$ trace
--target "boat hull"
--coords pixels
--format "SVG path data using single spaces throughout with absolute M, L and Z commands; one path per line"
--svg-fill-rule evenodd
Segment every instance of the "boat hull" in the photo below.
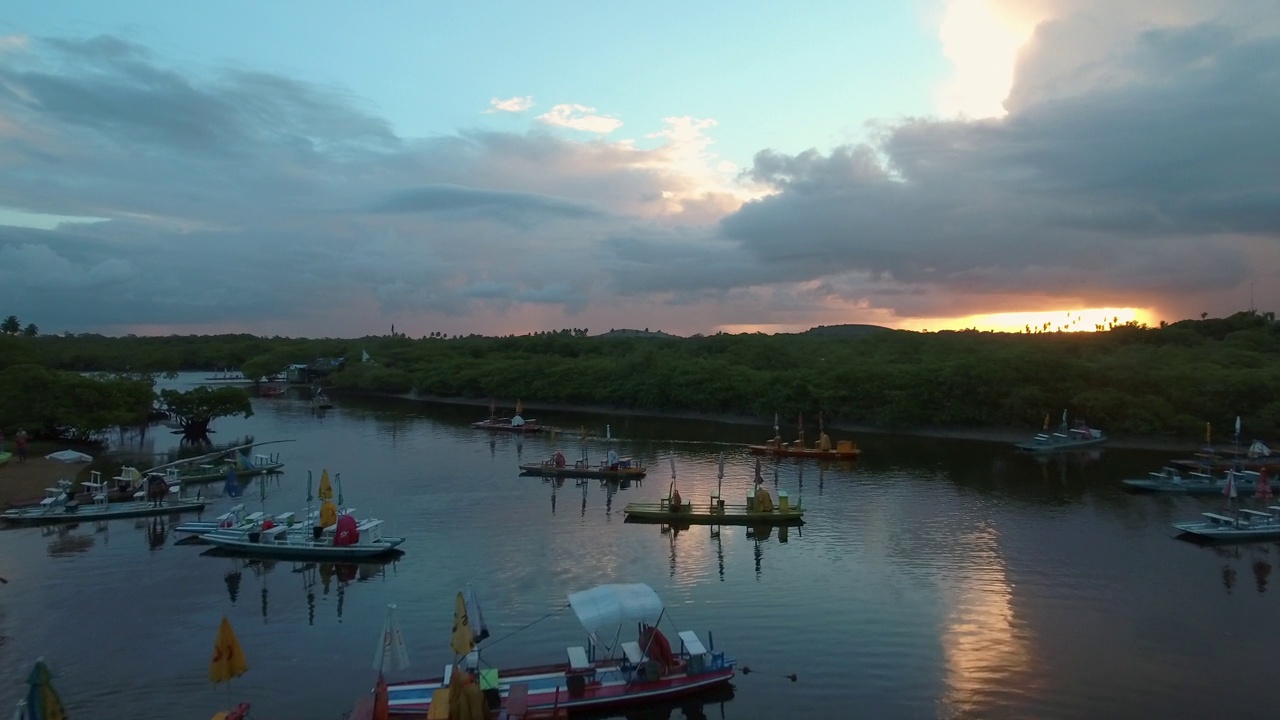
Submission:
M 1167 480 L 1145 479 L 1126 479 L 1121 481 L 1127 490 L 1138 492 L 1160 492 L 1202 495 L 1220 495 L 1224 493 L 1225 483 L 1220 481 L 1188 481 L 1176 482 Z M 1238 496 L 1252 495 L 1256 488 L 1256 483 L 1249 483 L 1237 481 L 1236 486 Z M 1280 482 L 1274 481 L 1270 483 L 1274 494 L 1280 495 Z
M 1174 528 L 1184 535 L 1191 536 L 1197 539 L 1216 542 L 1240 542 L 1280 538 L 1280 523 L 1268 523 L 1255 526 L 1227 527 L 1220 525 L 1199 522 L 1173 523 Z
M 639 681 L 632 679 L 633 673 L 616 664 L 601 664 L 596 667 L 592 680 L 586 681 L 580 689 L 571 693 L 569 689 L 569 668 L 565 665 L 553 665 L 500 671 L 499 694 L 505 699 L 511 685 L 524 683 L 529 687 L 527 708 L 531 712 L 545 712 L 558 707 L 573 713 L 610 710 L 686 696 L 729 685 L 734 675 L 733 665 L 693 675 L 677 673 L 655 681 Z M 425 681 L 388 685 L 389 710 L 392 715 L 422 717 L 429 711 L 433 691 L 444 686 L 443 677 Z
M 725 506 L 722 510 L 714 511 L 709 508 L 695 510 L 687 503 L 682 510 L 673 512 L 668 505 L 657 503 L 629 503 L 624 510 L 625 522 L 643 523 L 719 525 L 747 525 L 751 526 L 772 525 L 802 525 L 804 510 L 800 508 L 790 508 L 784 512 L 776 509 L 766 512 L 750 510 L 745 506 Z
M 1069 451 L 1099 446 L 1105 443 L 1108 438 L 1104 437 L 1078 440 L 1072 439 L 1057 441 L 1019 443 L 1014 446 L 1021 451 L 1033 453 Z
M 200 535 L 204 541 L 219 548 L 240 554 L 286 560 L 291 559 L 324 560 L 340 561 L 383 556 L 397 551 L 397 547 L 405 541 L 402 537 L 385 537 L 374 543 L 337 546 L 331 545 L 331 540 L 313 541 L 303 534 L 288 533 L 283 540 L 254 542 L 247 538 L 247 533 L 238 533 L 238 537 L 229 537 L 214 531 Z
M 795 448 L 783 446 L 761 445 L 749 445 L 748 450 L 754 455 L 764 455 L 778 457 L 792 457 L 834 460 L 855 460 L 860 456 L 862 451 L 856 448 L 848 450 L 840 450 L 836 449 L 824 450 L 813 448 Z
M 0 519 L 10 523 L 34 525 L 79 522 L 90 520 L 101 520 L 174 514 L 202 510 L 206 504 L 202 501 L 189 500 L 185 501 L 168 501 L 158 506 L 146 501 L 141 502 L 115 503 L 91 505 L 79 505 L 73 510 L 68 510 L 66 506 L 19 508 L 9 510 L 0 515 Z
M 497 423 L 490 423 L 486 421 L 479 421 L 471 424 L 471 428 L 497 432 L 524 433 L 533 433 L 541 431 L 541 427 L 536 424 L 527 423 L 524 425 L 514 426 L 509 424 Z
M 578 467 L 568 466 L 558 467 L 554 465 L 531 463 L 519 465 L 522 475 L 537 475 L 559 477 L 586 478 L 619 479 L 643 479 L 647 473 L 645 469 L 636 467 L 612 469 L 597 467 Z

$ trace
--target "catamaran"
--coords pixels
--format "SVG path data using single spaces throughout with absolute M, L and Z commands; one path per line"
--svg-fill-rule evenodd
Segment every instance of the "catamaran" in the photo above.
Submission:
M 392 715 L 423 717 L 447 717 L 432 712 L 433 705 L 449 703 L 451 694 L 477 689 L 484 697 L 489 711 L 517 715 L 606 710 L 661 701 L 727 685 L 733 677 L 735 661 L 715 649 L 709 632 L 706 645 L 694 631 L 678 631 L 676 648 L 657 627 L 665 614 L 663 602 L 649 585 L 639 584 L 605 584 L 568 595 L 568 603 L 587 634 L 586 645 L 566 647 L 564 661 L 547 665 L 500 670 L 485 663 L 475 645 L 489 635 L 473 593 L 458 593 L 455 610 L 455 631 L 451 646 L 458 661 L 446 664 L 442 678 L 386 685 L 387 707 Z M 638 628 L 636 639 L 623 639 L 624 628 L 634 625 Z

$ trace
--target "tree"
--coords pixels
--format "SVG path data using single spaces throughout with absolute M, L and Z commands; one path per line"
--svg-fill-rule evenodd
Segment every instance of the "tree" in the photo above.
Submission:
M 194 438 L 201 438 L 208 434 L 210 424 L 215 418 L 241 415 L 248 419 L 253 414 L 248 393 L 242 388 L 231 386 L 213 388 L 206 386 L 200 386 L 185 392 L 168 389 L 161 391 L 161 400 L 166 408 L 182 427 L 184 435 Z
M 25 326 L 22 333 L 25 337 L 36 337 L 39 333 L 38 327 L 35 323 L 30 323 Z
M 15 335 L 19 333 L 21 329 L 21 325 L 20 321 L 16 315 L 10 315 L 2 322 L 0 322 L 0 332 L 10 335 Z

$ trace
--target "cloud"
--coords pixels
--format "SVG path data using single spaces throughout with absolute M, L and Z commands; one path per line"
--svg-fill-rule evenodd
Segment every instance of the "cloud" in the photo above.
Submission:
M 546 113 L 537 117 L 540 122 L 548 125 L 604 135 L 609 134 L 621 127 L 623 123 L 616 118 L 609 116 L 595 115 L 596 108 L 575 104 L 559 104 L 554 106 Z
M 716 218 L 698 184 L 715 178 L 714 194 L 727 194 L 733 175 L 691 166 L 680 139 L 662 137 L 645 150 L 628 141 L 571 141 L 540 129 L 525 133 L 470 131 L 420 138 L 399 137 L 363 100 L 342 89 L 233 68 L 196 72 L 172 66 L 146 48 L 106 35 L 85 40 L 32 40 L 29 51 L 0 67 L 0 114 L 13 132 L 0 132 L 0 206 L 13 224 L 28 216 L 104 219 L 95 223 L 44 224 L 45 229 L 0 225 L 0 305 L 50 331 L 229 328 L 280 334 L 351 335 L 394 321 L 401 327 L 453 325 L 456 332 L 518 330 L 516 323 L 585 313 L 595 306 L 612 307 L 612 277 L 622 261 L 613 256 L 609 239 L 693 223 L 709 228 Z M 688 206 L 665 198 L 688 196 Z
M 1228 312 L 1244 305 L 1242 287 L 1254 278 L 1274 289 L 1280 256 L 1280 147 L 1273 140 L 1280 110 L 1280 36 L 1252 36 L 1214 23 L 1140 31 L 1102 74 L 1068 92 L 1018 91 L 1041 87 L 1036 76 L 1021 71 L 1007 117 L 980 121 L 913 119 L 882 127 L 878 143 L 795 154 L 760 151 L 746 175 L 776 191 L 723 218 L 721 232 L 737 251 L 713 250 L 710 244 L 637 242 L 650 256 L 668 255 L 669 265 L 632 266 L 624 285 L 635 292 L 685 291 L 695 287 L 773 286 L 821 281 L 835 299 L 891 310 L 901 316 L 952 316 L 1009 309 L 1010 302 L 1155 307 L 1177 314 L 1210 302 Z M 1054 43 L 1071 43 L 1073 34 L 1038 33 L 1035 54 L 1055 55 Z M 1280 294 L 1269 288 L 1266 302 L 1280 302 Z
M 505 100 L 495 97 L 491 98 L 490 104 L 490 108 L 484 111 L 487 115 L 498 112 L 517 113 L 523 112 L 531 108 L 534 105 L 532 96 L 517 96 Z

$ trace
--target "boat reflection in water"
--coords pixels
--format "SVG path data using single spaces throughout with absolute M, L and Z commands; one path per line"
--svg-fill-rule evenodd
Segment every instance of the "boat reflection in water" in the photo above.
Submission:
M 1225 593 L 1232 594 L 1237 589 L 1241 565 L 1246 565 L 1253 576 L 1255 589 L 1260 594 L 1265 594 L 1273 568 L 1270 557 L 1270 544 L 1259 543 L 1250 545 L 1227 545 L 1203 543 L 1196 543 L 1224 560 L 1220 569 L 1220 578 Z
M 269 589 L 268 576 L 294 575 L 299 579 L 280 582 L 298 582 L 307 598 L 308 625 L 315 625 L 317 593 L 322 598 L 332 594 L 337 598 L 336 615 L 340 620 L 343 615 L 346 589 L 354 583 L 362 583 L 385 577 L 389 567 L 394 572 L 395 562 L 403 553 L 358 563 L 312 562 L 275 560 L 242 555 L 220 548 L 212 548 L 201 554 L 208 557 L 227 558 L 233 566 L 224 576 L 229 598 L 234 605 L 240 598 L 242 581 L 246 570 L 259 580 L 262 614 L 265 621 L 269 612 Z
M 613 513 L 613 497 L 620 491 L 634 486 L 640 486 L 644 483 L 642 478 L 628 478 L 624 479 L 608 478 L 567 478 L 563 476 L 553 476 L 547 475 L 542 477 L 542 482 L 551 487 L 551 506 L 552 514 L 556 514 L 559 493 L 565 486 L 567 479 L 572 479 L 575 487 L 581 491 L 579 510 L 581 516 L 585 516 L 587 508 L 587 499 L 589 488 L 594 484 L 598 483 L 600 488 L 605 492 L 605 513 L 607 517 Z
M 728 718 L 724 708 L 734 699 L 734 689 L 731 682 L 688 697 L 667 701 L 650 703 L 618 712 L 576 713 L 572 716 L 577 720 L 707 720 Z

